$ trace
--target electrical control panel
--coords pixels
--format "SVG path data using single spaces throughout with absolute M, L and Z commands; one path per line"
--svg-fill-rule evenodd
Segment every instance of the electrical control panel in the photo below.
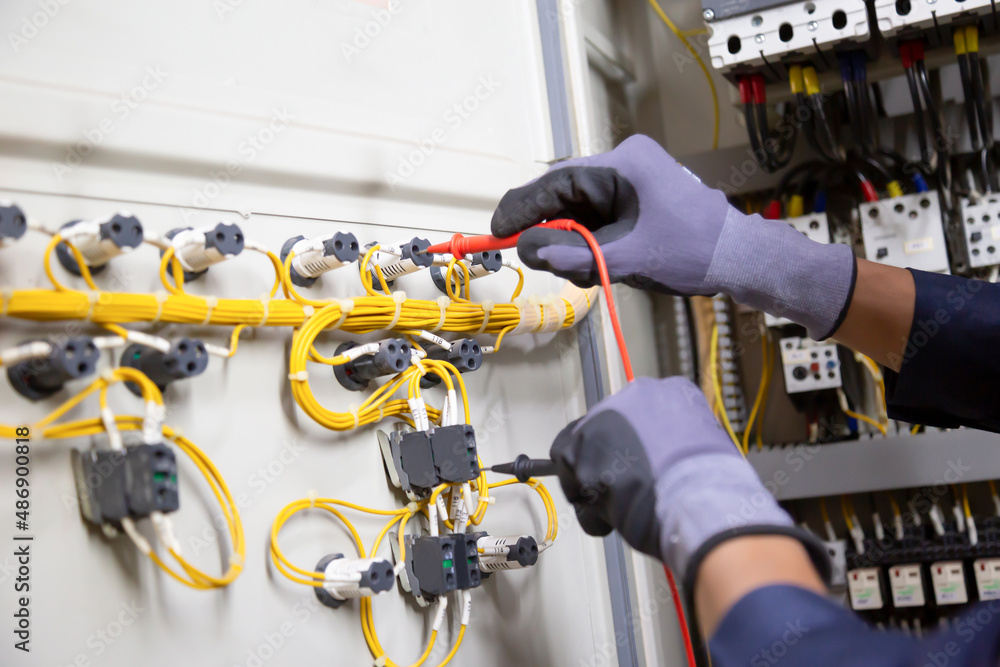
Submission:
M 848 0 L 838 3 L 813 1 L 782 3 L 736 3 L 717 0 L 703 0 L 704 14 L 710 33 L 708 45 L 713 68 L 728 71 L 738 66 L 763 66 L 776 63 L 787 57 L 813 56 L 817 51 L 827 52 L 832 60 L 834 47 L 851 42 L 865 43 L 869 40 L 868 15 L 864 0 Z
M 968 19 L 972 21 L 995 12 L 993 0 L 875 0 L 874 7 L 876 22 L 880 33 L 885 37 L 906 36 L 927 30 L 935 30 L 946 26 L 955 21 Z
M 1000 265 L 1000 200 L 993 196 L 980 198 L 974 201 L 963 197 L 959 201 L 959 217 L 966 245 L 967 258 L 970 268 L 980 268 Z
M 903 268 L 912 268 L 929 272 L 950 273 L 950 269 L 942 214 L 938 195 L 934 192 L 923 192 L 863 204 L 858 208 L 865 251 L 865 256 L 868 260 Z
M 838 388 L 842 385 L 840 362 L 836 344 L 812 341 L 811 339 L 799 337 L 781 338 L 780 346 L 782 363 L 786 392 L 790 394 Z

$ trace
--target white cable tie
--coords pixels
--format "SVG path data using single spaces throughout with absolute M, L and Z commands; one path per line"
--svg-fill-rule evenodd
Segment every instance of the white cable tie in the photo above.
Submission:
M 154 293 L 153 295 L 157 302 L 157 310 L 155 315 L 151 322 L 153 324 L 159 323 L 162 316 L 165 302 L 170 298 L 170 294 L 163 290 L 161 290 Z
M 99 374 L 99 376 L 104 382 L 108 384 L 112 384 L 115 380 L 114 369 L 108 368 L 103 368 Z
M 469 624 L 471 616 L 471 611 L 472 597 L 470 592 L 466 590 L 462 592 L 463 602 L 463 611 L 461 619 L 461 626 L 466 626 Z
M 351 404 L 348 408 L 348 412 L 353 418 L 354 423 L 352 428 L 357 428 L 359 424 L 359 406 L 356 404 Z
M 13 289 L 9 288 L 0 288 L 0 317 L 6 316 L 9 304 L 12 299 L 13 293 Z
M 479 498 L 479 502 L 484 502 L 487 504 L 494 504 L 498 501 L 496 496 L 488 496 L 486 497 L 481 497 Z
M 231 568 L 242 569 L 244 565 L 244 558 L 237 553 L 231 553 L 229 559 L 229 564 Z
M 445 617 L 448 604 L 448 598 L 443 596 L 439 598 L 437 612 L 431 629 L 436 632 L 439 631 Z
M 261 319 L 256 326 L 264 326 L 268 320 L 270 303 L 271 299 L 270 295 L 266 293 L 262 293 L 259 298 L 261 304 L 263 309 L 263 314 Z
M 554 294 L 549 294 L 542 303 L 550 307 L 558 317 L 556 318 L 546 318 L 544 325 L 539 328 L 539 332 L 553 332 L 561 330 L 564 327 L 567 313 L 566 302 L 562 297 Z
M 244 249 L 255 251 L 266 255 L 268 252 L 268 248 L 254 241 L 246 240 L 244 244 Z
M 209 325 L 211 320 L 212 314 L 214 310 L 218 303 L 218 298 L 213 296 L 208 296 L 204 298 L 207 309 L 207 312 L 205 318 L 201 324 L 203 326 Z
M 385 655 L 383 655 L 373 660 L 373 667 L 383 667 L 387 664 L 387 660 Z
M 474 332 L 474 335 L 482 334 L 486 329 L 488 325 L 491 313 L 495 305 L 493 301 L 489 300 L 485 300 L 479 304 L 483 310 L 483 320 L 481 325 L 478 330 Z
M 165 339 L 138 331 L 129 330 L 126 337 L 129 342 L 135 343 L 156 349 L 161 352 L 166 353 L 171 349 L 171 342 Z
M 145 556 L 149 556 L 152 551 L 152 547 L 148 541 L 136 528 L 132 517 L 123 517 L 120 522 L 124 531 L 140 552 Z
M 518 323 L 509 333 L 509 335 L 517 335 L 523 333 L 535 331 L 541 324 L 543 317 L 537 298 L 533 297 L 528 298 L 520 297 L 512 303 L 518 308 L 519 314 L 519 319 Z
M 310 508 L 316 508 L 316 501 L 318 497 L 318 492 L 314 489 L 310 489 L 307 494 L 307 498 L 310 504 Z
M 447 317 L 447 308 L 451 303 L 451 299 L 446 296 L 441 296 L 436 299 L 436 302 L 439 308 L 439 319 L 436 326 L 430 331 L 439 331 L 444 327 Z
M 345 299 L 337 301 L 341 313 L 340 317 L 334 325 L 330 328 L 335 329 L 339 329 L 345 321 L 348 315 L 353 311 L 355 304 L 354 299 Z
M 537 490 L 539 486 L 541 483 L 541 481 L 535 478 L 530 478 L 528 484 L 533 490 Z
M 88 311 L 84 319 L 88 322 L 92 322 L 92 318 L 94 313 L 95 308 L 100 299 L 100 292 L 98 291 L 90 290 L 84 293 L 87 295 L 89 303 Z
M 104 336 L 94 337 L 93 340 L 95 347 L 100 350 L 104 350 L 116 348 L 122 346 L 127 340 L 117 335 L 110 335 L 108 336 Z
M 418 351 L 414 349 L 411 355 L 411 365 L 416 367 L 420 373 L 422 377 L 426 375 L 428 371 L 421 361 L 421 357 Z
M 407 504 L 405 508 L 410 514 L 414 514 L 419 511 L 419 507 L 418 502 L 412 501 Z
M 307 382 L 308 380 L 308 371 L 304 369 L 297 372 L 288 374 L 288 379 L 292 381 Z
M 395 305 L 395 312 L 392 320 L 386 328 L 388 330 L 393 330 L 400 318 L 402 311 L 402 306 L 406 299 L 406 294 L 404 291 L 400 290 L 392 293 L 392 299 Z
M 302 305 L 303 316 L 303 320 L 300 326 L 304 326 L 308 321 L 315 313 L 315 308 L 310 305 Z

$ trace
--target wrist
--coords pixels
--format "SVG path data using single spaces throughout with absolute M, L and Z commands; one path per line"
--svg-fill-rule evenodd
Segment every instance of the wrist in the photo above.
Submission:
M 856 260 L 851 249 L 844 244 L 824 244 L 813 242 L 784 222 L 763 219 L 760 215 L 746 216 L 731 208 L 728 213 L 705 280 L 712 289 L 726 293 L 738 302 L 803 325 L 814 339 L 828 338 L 843 321 L 852 295 L 856 278 Z

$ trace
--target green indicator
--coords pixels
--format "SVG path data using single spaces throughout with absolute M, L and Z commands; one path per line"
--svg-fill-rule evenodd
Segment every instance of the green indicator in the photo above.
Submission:
M 453 567 L 453 561 L 452 559 L 448 559 L 443 561 L 443 568 L 447 569 Z
M 139 352 L 134 352 L 133 355 L 133 360 L 139 360 L 141 357 L 141 353 Z
M 153 478 L 154 482 L 161 482 L 165 481 L 167 477 L 166 473 L 160 472 L 153 472 Z
M 175 475 L 171 475 L 171 479 L 170 477 L 172 483 L 175 484 L 177 483 L 177 476 Z
M 475 558 L 473 557 L 471 557 L 467 559 L 467 562 L 470 564 L 475 564 Z

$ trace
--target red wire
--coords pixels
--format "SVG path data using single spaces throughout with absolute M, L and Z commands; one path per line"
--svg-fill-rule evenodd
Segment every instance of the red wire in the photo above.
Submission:
M 548 226 L 577 232 L 584 238 L 594 255 L 610 317 L 623 365 L 626 378 L 630 382 L 634 380 L 633 371 L 625 340 L 621 328 L 611 287 L 611 282 L 603 254 L 599 244 L 589 229 L 572 220 L 553 220 Z M 694 652 L 686 617 L 673 574 L 665 564 L 664 570 L 675 608 L 684 644 L 688 666 L 695 667 L 696 663 Z

